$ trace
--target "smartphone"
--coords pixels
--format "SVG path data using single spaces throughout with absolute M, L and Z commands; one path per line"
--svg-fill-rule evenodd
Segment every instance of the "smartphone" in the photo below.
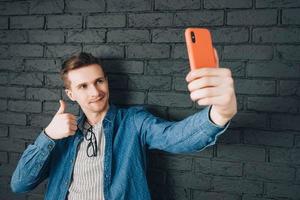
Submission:
M 214 52 L 214 48 L 213 48 L 211 35 L 209 30 L 204 28 L 187 28 L 185 31 L 185 37 L 188 54 L 191 70 L 193 70 L 204 67 L 215 67 L 218 65 L 217 64 Z

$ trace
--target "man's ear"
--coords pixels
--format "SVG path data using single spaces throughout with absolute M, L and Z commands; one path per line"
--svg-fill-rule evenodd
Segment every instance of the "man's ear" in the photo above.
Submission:
M 73 94 L 71 90 L 69 89 L 65 89 L 65 92 L 67 96 L 68 96 L 70 100 L 75 101 L 76 101 L 73 96 Z

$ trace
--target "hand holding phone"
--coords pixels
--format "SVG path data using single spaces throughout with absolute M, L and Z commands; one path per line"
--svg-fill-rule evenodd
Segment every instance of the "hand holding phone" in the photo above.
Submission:
M 185 37 L 188 53 L 188 54 L 191 70 L 193 70 L 204 67 L 217 67 L 217 62 L 216 60 L 210 32 L 208 29 L 200 28 L 187 28 L 185 31 Z

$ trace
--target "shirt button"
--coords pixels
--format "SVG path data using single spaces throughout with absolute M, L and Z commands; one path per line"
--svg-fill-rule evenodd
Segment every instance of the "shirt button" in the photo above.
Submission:
M 53 146 L 54 145 L 50 144 L 48 145 L 48 149 L 50 149 L 51 150 Z

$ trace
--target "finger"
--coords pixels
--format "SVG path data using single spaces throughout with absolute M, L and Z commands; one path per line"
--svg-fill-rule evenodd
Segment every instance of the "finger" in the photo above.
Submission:
M 199 79 L 196 79 L 192 81 L 188 84 L 188 88 L 190 92 L 207 87 L 211 87 L 218 86 L 222 83 L 222 79 L 215 77 L 203 77 Z
M 57 110 L 57 114 L 63 114 L 65 112 L 66 106 L 65 102 L 62 100 L 60 100 L 59 103 L 60 103 L 60 107 L 58 111 Z
M 223 94 L 222 92 L 222 88 L 213 87 L 209 87 L 207 88 L 199 89 L 194 91 L 190 93 L 190 98 L 194 101 L 196 101 L 200 99 L 210 97 L 219 96 Z
M 219 68 L 219 59 L 218 54 L 216 49 L 214 47 L 214 53 L 217 65 L 216 67 Z
M 227 68 L 203 68 L 199 69 L 190 71 L 186 77 L 186 81 L 189 82 L 190 82 L 195 79 L 208 76 L 214 76 L 227 77 L 231 77 L 231 70 Z
M 77 129 L 77 125 L 70 125 L 71 132 L 72 131 L 76 131 Z
M 74 115 L 69 113 L 67 113 L 63 115 L 68 119 L 71 119 L 76 121 L 77 119 L 78 118 Z

